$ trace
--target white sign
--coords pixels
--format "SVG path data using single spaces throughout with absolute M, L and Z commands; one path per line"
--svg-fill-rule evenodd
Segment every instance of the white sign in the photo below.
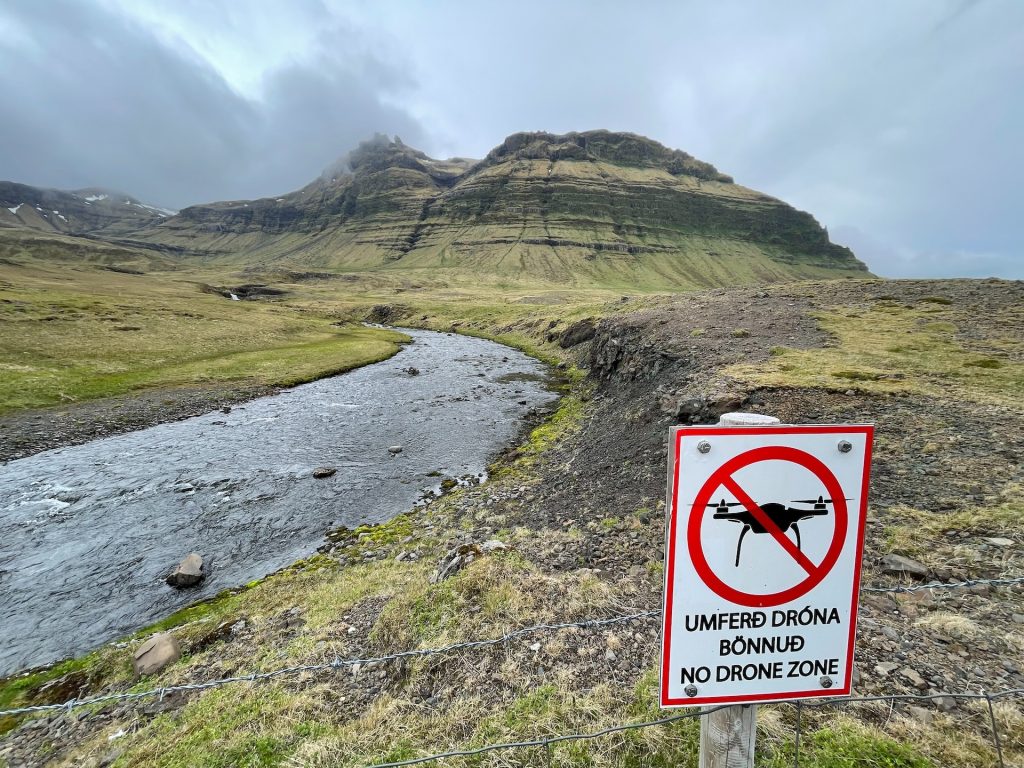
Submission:
M 792 426 L 778 425 L 750 427 L 676 427 L 671 430 L 661 680 L 661 707 L 741 703 L 848 694 L 850 690 L 873 426 Z

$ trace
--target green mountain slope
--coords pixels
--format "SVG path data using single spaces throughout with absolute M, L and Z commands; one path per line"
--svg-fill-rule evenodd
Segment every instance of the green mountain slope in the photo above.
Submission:
M 776 199 L 738 185 L 710 165 L 635 134 L 593 131 L 567 134 L 525 133 L 512 135 L 479 162 L 458 159 L 439 161 L 383 136 L 363 144 L 344 161 L 301 190 L 275 198 L 194 206 L 130 236 L 133 240 L 169 246 L 208 261 L 239 266 L 288 266 L 337 270 L 418 270 L 471 272 L 517 281 L 654 290 L 866 274 L 865 268 L 848 249 L 830 243 L 824 229 L 810 216 Z

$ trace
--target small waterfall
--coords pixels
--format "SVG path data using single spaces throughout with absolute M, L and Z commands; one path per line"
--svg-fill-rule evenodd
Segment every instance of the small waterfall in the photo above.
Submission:
M 241 299 L 237 295 L 233 293 L 229 293 L 230 299 L 234 301 L 238 301 Z

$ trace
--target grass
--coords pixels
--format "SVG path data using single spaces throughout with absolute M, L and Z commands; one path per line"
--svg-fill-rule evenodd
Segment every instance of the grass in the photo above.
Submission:
M 1024 339 L 994 331 L 982 339 L 962 337 L 960 327 L 966 324 L 965 309 L 931 297 L 913 306 L 880 301 L 867 310 L 860 307 L 836 307 L 816 315 L 820 325 L 835 341 L 824 348 L 807 350 L 776 347 L 766 363 L 735 365 L 725 373 L 752 385 L 784 387 L 820 387 L 835 391 L 852 389 L 874 393 L 908 393 L 939 397 L 957 397 L 981 403 L 1009 407 L 1020 407 L 1020 396 L 1024 388 L 1024 365 L 1016 361 L 1024 350 Z
M 999 503 L 946 512 L 934 512 L 902 506 L 888 510 L 883 539 L 887 550 L 915 558 L 932 568 L 954 564 L 970 567 L 975 565 L 978 558 L 975 547 L 959 544 L 959 538 L 952 543 L 945 535 L 948 531 L 967 532 L 975 537 L 1006 537 L 1020 541 L 1024 539 L 1024 499 L 1021 495 L 1019 486 L 1011 486 L 1002 493 L 1003 500 Z
M 289 386 L 383 359 L 395 353 L 404 337 L 397 333 L 355 325 L 333 326 L 332 319 L 271 302 L 233 302 L 202 292 L 195 283 L 169 275 L 143 277 L 97 270 L 86 266 L 64 269 L 0 266 L 0 412 L 49 406 L 123 394 L 146 388 L 216 385 Z

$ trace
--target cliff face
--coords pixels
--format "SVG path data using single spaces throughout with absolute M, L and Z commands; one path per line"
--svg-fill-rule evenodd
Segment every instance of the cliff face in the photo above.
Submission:
M 571 134 L 523 133 L 511 135 L 479 163 L 461 159 L 438 161 L 385 136 L 369 141 L 304 189 L 277 198 L 194 206 L 133 237 L 183 247 L 213 258 L 261 263 L 284 262 L 335 269 L 460 269 L 548 282 L 656 289 L 864 274 L 865 268 L 848 249 L 830 243 L 824 229 L 810 216 L 778 200 L 733 183 L 730 177 L 685 153 L 632 134 L 592 131 Z

